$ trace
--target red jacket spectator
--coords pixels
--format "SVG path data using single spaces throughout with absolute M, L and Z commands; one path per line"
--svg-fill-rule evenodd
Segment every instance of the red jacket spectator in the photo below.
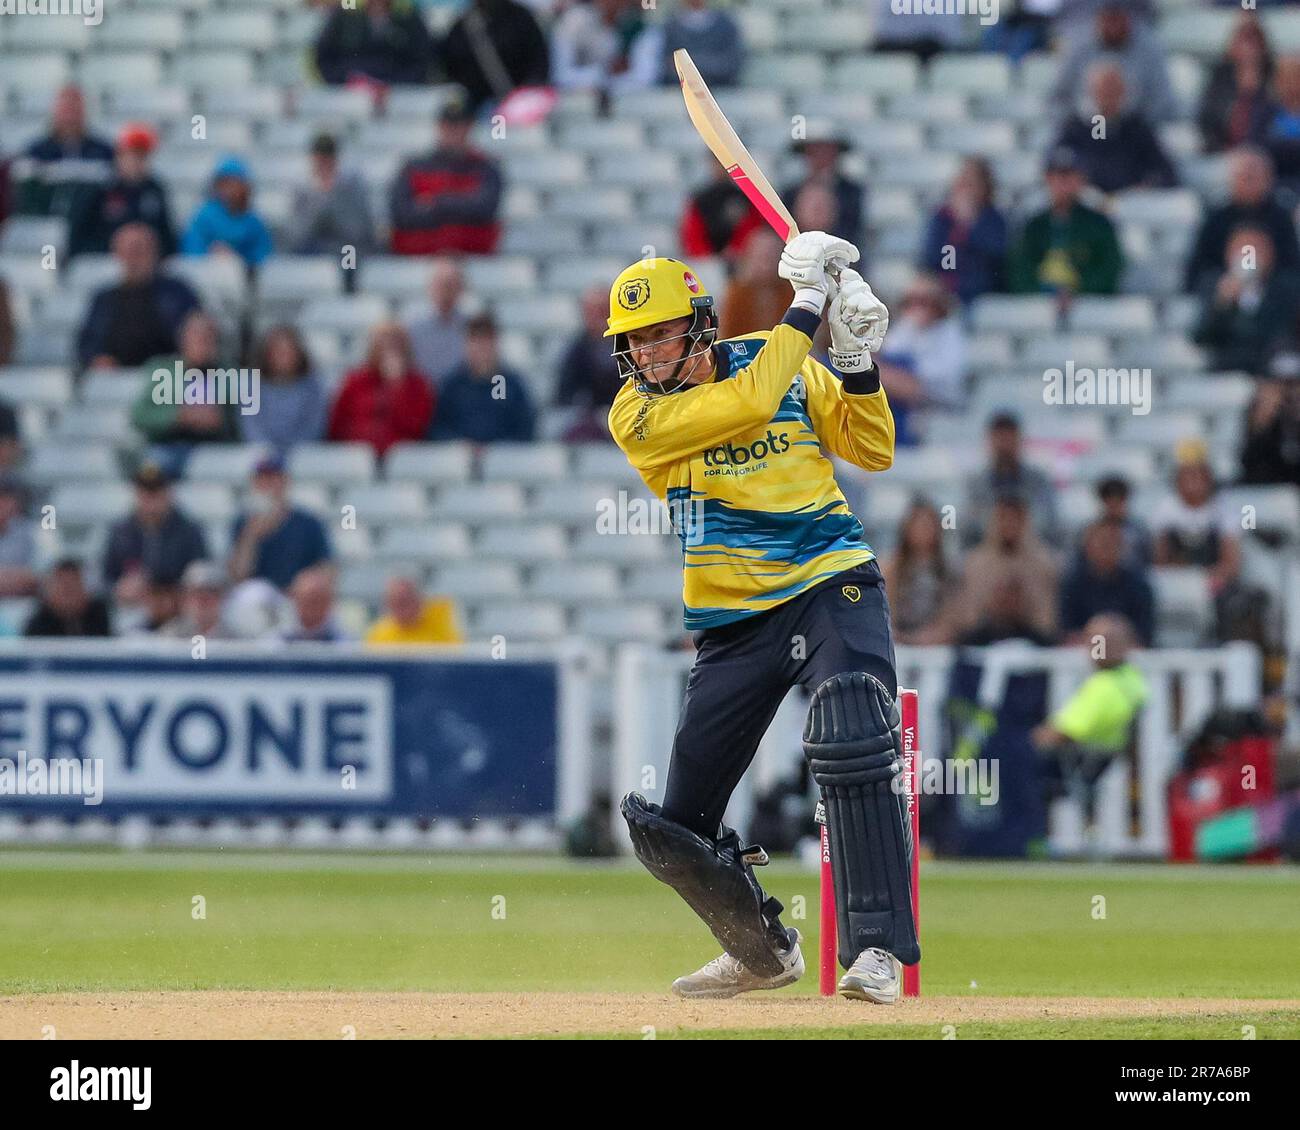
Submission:
M 717 164 L 712 182 L 693 194 L 688 201 L 680 225 L 680 237 L 683 253 L 691 257 L 702 257 L 723 254 L 730 256 L 738 255 L 753 231 L 764 226 L 763 218 L 735 184 L 726 170 Z
M 396 442 L 423 438 L 433 417 L 435 399 L 430 380 L 415 369 L 409 339 L 404 329 L 397 323 L 383 323 L 373 329 L 366 363 L 346 377 L 331 411 L 328 433 L 329 440 L 370 443 L 380 457 Z
M 472 119 L 464 105 L 452 103 L 445 107 L 440 116 L 437 147 L 428 155 L 407 161 L 400 170 L 390 193 L 393 251 L 397 254 L 424 255 L 451 252 L 489 254 L 495 249 L 501 231 L 497 219 L 502 193 L 502 177 L 496 165 L 467 143 Z

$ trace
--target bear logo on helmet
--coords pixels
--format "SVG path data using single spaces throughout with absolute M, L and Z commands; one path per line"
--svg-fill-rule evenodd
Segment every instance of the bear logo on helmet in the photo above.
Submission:
M 637 278 L 629 280 L 623 284 L 619 291 L 618 300 L 623 308 L 630 311 L 638 309 L 649 301 L 650 293 L 650 287 L 648 278 Z

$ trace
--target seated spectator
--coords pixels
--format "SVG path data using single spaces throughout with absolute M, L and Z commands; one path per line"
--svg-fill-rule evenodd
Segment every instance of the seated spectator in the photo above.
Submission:
M 15 471 L 22 461 L 23 451 L 18 416 L 12 407 L 0 399 L 0 474 Z
M 1251 140 L 1263 147 L 1271 158 L 1279 180 L 1283 187 L 1293 194 L 1300 192 L 1300 56 L 1287 56 L 1278 60 L 1273 77 L 1271 101 L 1258 116 Z
M 1051 552 L 1036 534 L 1031 523 L 1029 507 L 1023 494 L 1007 490 L 996 499 L 984 538 L 966 557 L 958 598 L 953 602 L 951 615 L 958 639 L 966 643 L 989 643 L 1007 637 L 1010 626 L 1017 627 L 1015 633 L 1045 644 L 1056 636 L 1058 569 Z M 1014 576 L 1017 601 L 1011 605 L 1000 588 L 1003 581 Z M 1020 633 L 1021 621 L 1031 631 Z
M 1200 227 L 1185 273 L 1185 289 L 1190 292 L 1202 292 L 1216 281 L 1222 271 L 1229 238 L 1232 232 L 1242 227 L 1261 228 L 1269 233 L 1273 244 L 1277 268 L 1286 272 L 1300 268 L 1300 251 L 1295 222 L 1290 210 L 1281 203 L 1276 192 L 1271 160 L 1265 152 L 1253 146 L 1242 146 L 1229 154 L 1229 177 L 1230 197 L 1227 202 L 1208 211 Z
M 674 51 L 683 48 L 689 49 L 692 59 L 704 80 L 712 88 L 734 86 L 739 82 L 746 55 L 742 29 L 730 13 L 710 6 L 709 0 L 682 0 L 681 5 L 667 17 L 663 25 L 662 42 L 661 83 L 675 86 L 679 81 L 673 61 Z
M 1048 158 L 1045 175 L 1050 207 L 1030 219 L 1015 245 L 1009 263 L 1012 290 L 1019 293 L 1056 293 L 1064 300 L 1075 294 L 1116 294 L 1124 260 L 1114 227 L 1107 217 L 1082 203 L 1080 197 L 1085 181 L 1073 151 L 1057 147 Z
M 54 563 L 45 577 L 42 599 L 27 622 L 23 634 L 28 637 L 107 637 L 111 635 L 108 603 L 101 597 L 92 595 L 86 588 L 81 561 L 74 558 L 62 558 Z
M 451 252 L 486 254 L 494 251 L 500 236 L 499 214 L 503 189 L 502 177 L 497 165 L 468 143 L 473 115 L 463 103 L 451 102 L 440 113 L 436 148 L 424 156 L 408 160 L 400 169 L 390 191 L 390 204 L 393 253 L 408 255 L 430 255 Z
M 226 157 L 214 169 L 209 198 L 197 210 L 182 240 L 181 251 L 187 255 L 206 255 L 212 253 L 237 256 L 250 269 L 256 267 L 272 254 L 273 246 L 270 230 L 262 219 L 252 208 L 253 187 L 249 170 L 245 163 L 237 157 Z
M 584 292 L 581 303 L 583 326 L 570 341 L 560 359 L 557 371 L 557 404 L 581 410 L 581 417 L 564 437 L 571 441 L 609 438 L 606 415 L 623 380 L 612 354 L 609 339 L 604 337 L 609 310 L 607 287 L 596 285 Z
M 0 277 L 0 367 L 10 364 L 14 355 L 16 343 L 15 321 L 10 299 L 8 285 L 4 279 Z
M 410 321 L 406 328 L 409 335 L 416 369 L 428 376 L 436 389 L 440 386 L 448 373 L 463 361 L 466 315 L 462 308 L 465 289 L 464 273 L 458 263 L 450 259 L 441 259 L 434 263 L 429 280 L 430 307 L 427 313 Z
M 25 488 L 17 478 L 7 472 L 0 472 L 0 599 L 33 595 L 37 591 L 39 583 L 36 571 L 37 553 L 35 526 L 25 515 Z
M 448 598 L 424 597 L 415 581 L 408 576 L 394 576 L 388 582 L 385 589 L 385 613 L 366 633 L 365 642 L 372 645 L 402 645 L 457 644 L 464 642 L 458 625 L 455 603 Z
M 115 232 L 127 223 L 143 223 L 154 231 L 161 257 L 168 257 L 176 251 L 176 239 L 170 216 L 166 189 L 151 173 L 149 159 L 157 144 L 157 137 L 149 127 L 139 124 L 124 126 L 118 135 L 112 173 L 104 184 L 96 186 L 85 193 L 70 219 L 68 258 L 83 254 L 104 254 L 108 252 Z
M 329 561 L 331 554 L 326 528 L 319 519 L 306 511 L 291 505 L 288 498 L 288 478 L 282 456 L 270 455 L 258 461 L 253 473 L 247 508 L 233 523 L 231 538 L 232 549 L 228 569 L 232 582 L 241 582 L 251 578 L 265 579 L 283 592 L 302 570 Z
M 1160 142 L 1139 108 L 1129 103 L 1123 69 L 1115 63 L 1098 62 L 1087 75 L 1091 105 L 1089 114 L 1075 114 L 1066 123 L 1056 144 L 1073 152 L 1088 183 L 1104 193 L 1113 193 L 1133 188 L 1165 188 L 1177 184 L 1177 175 Z
M 1233 232 L 1229 239 L 1221 275 L 1204 297 L 1201 314 L 1193 333 L 1193 341 L 1210 349 L 1212 369 L 1262 371 L 1273 353 L 1292 342 L 1300 296 L 1296 272 L 1275 270 L 1275 250 L 1269 234 L 1261 228 L 1243 227 Z
M 234 442 L 239 438 L 240 410 L 233 401 L 224 403 L 210 402 L 202 394 L 178 404 L 174 389 L 175 372 L 178 365 L 184 373 L 194 369 L 205 375 L 224 369 L 219 327 L 209 315 L 195 309 L 186 319 L 181 329 L 179 354 L 154 358 L 146 363 L 140 391 L 131 409 L 131 423 L 151 445 L 147 456 L 173 478 L 181 477 L 193 447 L 198 444 Z
M 803 137 L 793 141 L 792 150 L 804 159 L 805 175 L 799 182 L 789 185 L 782 194 L 782 200 L 794 201 L 803 187 L 810 183 L 820 183 L 834 194 L 836 205 L 833 222 L 823 230 L 830 231 L 854 244 L 865 255 L 864 186 L 840 170 L 841 159 L 851 146 L 837 127 L 825 122 L 811 121 L 806 124 Z
M 942 643 L 941 626 L 947 603 L 955 586 L 957 571 L 948 561 L 944 543 L 944 533 L 939 513 L 932 503 L 919 499 L 913 501 L 901 522 L 896 549 L 881 566 L 889 598 L 894 639 L 901 644 Z
M 1094 671 L 1057 712 L 1033 730 L 1032 739 L 1039 754 L 1043 757 L 1049 796 L 1069 796 L 1082 802 L 1084 820 L 1092 822 L 1096 783 L 1115 760 L 1127 754 L 1139 711 L 1148 698 L 1148 686 L 1140 669 L 1130 662 L 1130 653 L 1138 643 L 1132 626 L 1121 615 L 1103 614 L 1090 619 L 1081 635 Z
M 919 275 L 909 284 L 899 304 L 877 364 L 895 419 L 896 443 L 907 446 L 920 442 L 915 414 L 932 408 L 955 409 L 964 401 L 966 369 L 966 336 L 959 317 L 953 310 L 955 300 L 937 276 Z
M 1177 449 L 1174 491 L 1159 501 L 1152 515 L 1155 543 L 1154 561 L 1157 566 L 1193 566 L 1211 570 L 1210 587 L 1217 596 L 1238 578 L 1241 562 L 1239 535 L 1240 519 L 1226 510 L 1216 497 L 1217 487 L 1203 441 L 1193 440 L 1181 443 Z
M 50 133 L 32 143 L 11 166 L 10 177 L 15 187 L 14 212 L 22 214 L 70 218 L 82 205 L 83 198 L 108 179 L 113 161 L 113 148 L 107 141 L 90 133 L 86 125 L 85 101 L 79 86 L 67 85 L 58 92 L 52 107 Z
M 1117 476 L 1108 476 L 1096 484 L 1096 493 L 1101 506 L 1100 520 L 1116 524 L 1122 532 L 1123 542 L 1121 557 L 1124 565 L 1144 569 L 1150 565 L 1152 556 L 1151 534 L 1144 522 L 1132 516 L 1130 508 L 1131 489 L 1129 484 L 1124 478 Z
M 365 0 L 363 6 L 333 6 L 315 45 L 314 54 L 317 69 L 326 84 L 336 85 L 367 81 L 382 84 L 424 84 L 430 80 L 437 57 L 437 48 L 417 5 L 407 0 Z
M 712 162 L 710 182 L 690 196 L 680 222 L 679 235 L 684 254 L 694 257 L 721 255 L 733 258 L 737 256 L 752 232 L 765 226 L 765 221 L 720 163 Z
M 1097 11 L 1092 34 L 1080 38 L 1067 49 L 1048 105 L 1060 107 L 1063 118 L 1071 112 L 1084 89 L 1085 78 L 1099 61 L 1114 61 L 1121 67 L 1132 105 L 1141 107 L 1148 122 L 1159 125 L 1178 117 L 1178 105 L 1170 80 L 1163 46 L 1149 21 L 1134 18 L 1127 1 L 1109 0 Z
M 965 304 L 983 294 L 1005 291 L 1008 232 L 1006 220 L 995 204 L 996 191 L 991 166 L 983 157 L 966 157 L 950 188 L 944 204 L 932 215 L 928 223 L 920 265 L 923 269 L 940 275 L 946 287 Z
M 334 609 L 335 592 L 334 571 L 330 566 L 316 566 L 300 571 L 287 589 L 296 614 L 296 622 L 284 635 L 285 641 L 293 643 L 314 642 L 344 642 L 350 639 L 337 622 Z
M 735 337 L 758 330 L 768 330 L 780 322 L 789 306 L 789 285 L 780 286 L 784 281 L 776 273 L 783 247 L 782 241 L 770 229 L 762 228 L 751 232 L 724 293 L 720 311 L 719 338 Z
M 1214 153 L 1237 147 L 1253 136 L 1268 105 L 1268 88 L 1272 78 L 1274 59 L 1265 31 L 1254 12 L 1242 12 L 1223 55 L 1214 64 L 1202 94 L 1197 118 L 1205 153 Z
M 348 374 L 337 395 L 330 416 L 326 438 L 335 441 L 369 443 L 380 458 L 396 442 L 423 438 L 433 418 L 435 399 L 429 378 L 415 368 L 409 337 L 398 322 L 384 322 L 371 331 L 368 353 L 364 365 Z
M 179 614 L 161 627 L 158 632 L 160 636 L 194 641 L 197 636 L 207 641 L 237 638 L 223 620 L 223 602 L 226 589 L 225 572 L 218 564 L 207 560 L 195 560 L 187 567 L 181 579 L 181 604 Z
M 498 352 L 495 322 L 489 313 L 470 318 L 467 327 L 465 363 L 450 374 L 444 383 L 429 439 L 463 439 L 478 443 L 509 441 L 532 442 L 535 429 L 534 411 L 525 381 L 520 375 L 503 365 Z
M 182 591 L 179 583 L 150 579 L 145 583 L 143 597 L 139 606 L 132 609 L 118 609 L 117 635 L 125 637 L 157 636 L 180 615 Z
M 280 324 L 267 331 L 253 356 L 254 369 L 260 374 L 259 403 L 257 412 L 237 417 L 242 439 L 284 453 L 297 444 L 319 441 L 324 435 L 328 409 L 328 395 L 312 364 L 298 331 L 290 325 Z
M 137 609 L 145 606 L 150 584 L 175 586 L 191 563 L 206 557 L 207 550 L 204 530 L 175 504 L 170 480 L 158 464 L 145 462 L 134 473 L 134 509 L 110 526 L 102 562 L 103 583 L 112 586 L 115 604 L 120 608 Z
M 968 497 L 959 521 L 965 543 L 971 545 L 983 537 L 997 498 L 1009 492 L 1025 500 L 1036 534 L 1049 545 L 1058 544 L 1059 530 L 1055 498 L 1056 492 L 1048 475 L 1024 461 L 1021 427 L 1018 417 L 1009 412 L 999 412 L 989 419 L 986 431 L 990 465 L 971 479 Z
M 283 591 L 265 579 L 252 578 L 230 586 L 222 606 L 222 619 L 236 639 L 270 642 L 282 641 L 285 634 L 297 620 L 292 602 Z
M 1245 435 L 1241 456 L 1241 482 L 1256 484 L 1293 484 L 1300 487 L 1300 384 L 1295 371 L 1288 371 L 1283 375 L 1257 382 L 1254 396 L 1247 410 Z
M 181 325 L 199 305 L 195 292 L 184 282 L 159 272 L 158 240 L 152 229 L 143 223 L 128 223 L 113 233 L 112 250 L 121 267 L 120 281 L 95 293 L 79 333 L 77 353 L 83 367 L 111 368 L 139 366 L 154 356 L 176 352 Z
M 988 580 L 986 593 L 982 594 L 978 605 L 971 607 L 972 617 L 970 624 L 960 632 L 955 641 L 962 646 L 981 647 L 1010 642 L 1022 642 L 1041 647 L 1052 646 L 1054 635 L 1044 628 L 1044 618 L 1034 604 L 1035 595 L 1025 589 L 1027 579 L 1020 570 L 1008 566 L 1005 571 Z
M 555 22 L 551 31 L 552 83 L 561 90 L 592 90 L 604 93 L 618 93 L 649 88 L 660 78 L 662 34 L 659 28 L 647 25 L 637 4 L 628 0 L 592 0 L 569 8 Z
M 502 99 L 515 88 L 545 85 L 549 80 L 550 66 L 547 38 L 533 13 L 514 0 L 470 0 L 467 8 L 449 30 L 442 44 L 443 65 L 449 81 L 458 84 L 468 92 L 471 109 L 477 109 L 486 102 Z
M 1060 594 L 1060 625 L 1069 642 L 1081 642 L 1083 629 L 1094 617 L 1104 613 L 1121 613 L 1133 626 L 1142 645 L 1150 645 L 1154 637 L 1155 615 L 1154 593 L 1145 569 L 1124 561 L 1126 531 L 1122 523 L 1103 518 L 1090 524 L 1084 532 L 1081 551 L 1075 558 L 1062 582 Z
M 292 254 L 340 256 L 344 247 L 353 247 L 358 255 L 372 251 L 377 245 L 366 185 L 360 174 L 340 169 L 335 137 L 322 132 L 313 139 L 310 150 L 310 178 L 308 183 L 295 187 L 290 216 L 285 230 L 284 249 Z

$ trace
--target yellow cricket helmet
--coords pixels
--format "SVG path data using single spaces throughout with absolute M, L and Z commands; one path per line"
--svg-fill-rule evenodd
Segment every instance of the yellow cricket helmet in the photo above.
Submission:
M 675 259 L 661 257 L 641 260 L 626 268 L 615 280 L 610 290 L 610 313 L 605 338 L 665 321 L 691 316 L 701 310 L 712 310 L 713 299 L 695 272 L 685 263 Z
M 681 260 L 660 257 L 641 260 L 628 267 L 615 280 L 610 291 L 610 313 L 605 337 L 614 339 L 613 353 L 622 377 L 631 379 L 641 395 L 651 397 L 670 393 L 684 387 L 687 364 L 712 348 L 717 335 L 717 317 L 713 298 L 695 272 Z M 682 356 L 654 366 L 644 373 L 638 366 L 629 347 L 627 332 L 680 318 L 691 318 L 686 332 L 659 343 L 672 349 L 674 341 L 682 341 Z M 669 367 L 673 370 L 666 379 L 657 375 L 658 371 Z

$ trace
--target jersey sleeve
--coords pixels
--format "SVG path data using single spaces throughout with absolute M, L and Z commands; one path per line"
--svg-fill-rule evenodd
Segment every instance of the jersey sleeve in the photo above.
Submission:
M 776 327 L 750 364 L 733 377 L 688 388 L 680 392 L 650 399 L 639 396 L 629 385 L 620 390 L 609 415 L 610 432 L 633 466 L 641 473 L 691 457 L 707 447 L 723 443 L 737 435 L 768 423 L 808 356 L 819 319 L 804 310 L 792 309 Z
M 895 433 L 893 416 L 876 369 L 840 378 L 813 358 L 808 362 L 816 378 L 808 382 L 808 413 L 819 439 L 832 453 L 865 470 L 876 471 L 888 469 L 893 461 Z

